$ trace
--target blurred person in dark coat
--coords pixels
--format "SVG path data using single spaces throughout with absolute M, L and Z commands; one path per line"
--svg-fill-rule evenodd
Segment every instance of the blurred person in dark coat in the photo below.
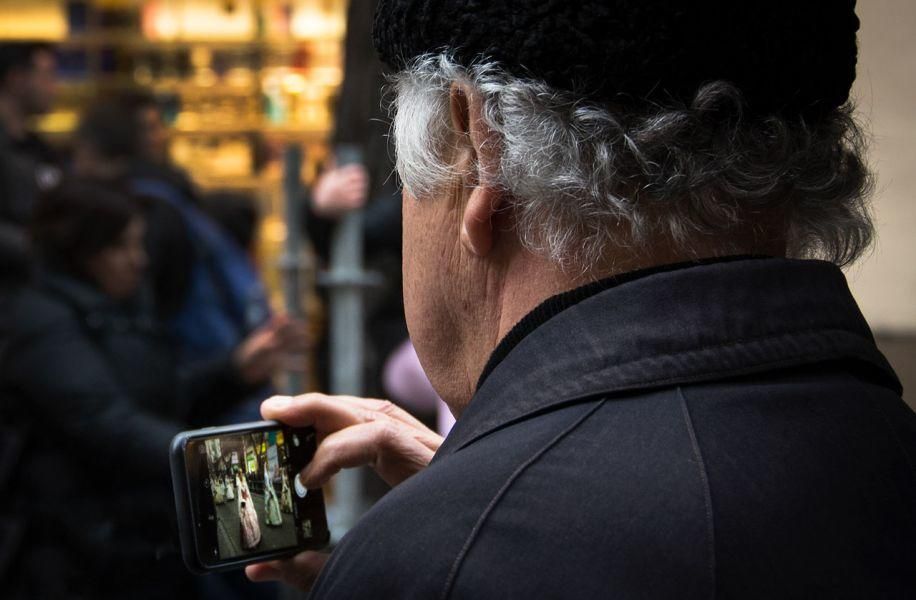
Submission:
M 171 437 L 181 429 L 208 424 L 215 414 L 261 386 L 276 369 L 285 351 L 300 350 L 306 342 L 301 329 L 290 323 L 257 332 L 232 353 L 208 362 L 180 368 L 175 350 L 153 313 L 145 308 L 142 287 L 147 261 L 143 240 L 145 220 L 140 202 L 103 185 L 69 180 L 45 195 L 37 204 L 30 231 L 39 262 L 32 282 L 4 292 L 0 320 L 0 377 L 4 402 L 3 413 L 30 430 L 14 492 L 24 500 L 19 508 L 28 528 L 11 589 L 26 597 L 85 598 L 118 597 L 189 597 L 193 589 L 180 563 L 173 534 L 167 454 Z
M 849 95 L 856 72 L 858 20 L 854 1 L 585 0 L 580 2 L 433 0 L 379 0 L 374 37 L 381 57 L 395 69 L 392 129 L 402 189 L 404 304 L 411 340 L 435 390 L 458 418 L 445 440 L 390 404 L 379 400 L 313 394 L 264 402 L 263 416 L 318 428 L 322 443 L 300 478 L 307 487 L 322 486 L 338 469 L 369 464 L 394 487 L 328 555 L 313 552 L 248 568 L 248 576 L 312 587 L 312 598 L 916 598 L 916 415 L 901 399 L 901 383 L 879 350 L 840 270 L 866 252 L 874 232 L 868 208 L 872 181 Z
M 31 118 L 50 111 L 56 98 L 57 86 L 57 62 L 53 48 L 50 44 L 31 42 L 0 42 L 0 139 L 3 145 L 23 157 L 30 158 L 35 164 L 53 166 L 60 160 L 56 152 L 42 139 L 29 129 Z
M 31 119 L 50 110 L 56 95 L 56 60 L 53 47 L 47 44 L 28 42 L 2 42 L 0 46 L 0 268 L 5 273 L 19 272 L 28 258 L 28 249 L 23 228 L 28 221 L 37 194 L 56 183 L 60 176 L 58 155 L 46 142 L 29 129 Z

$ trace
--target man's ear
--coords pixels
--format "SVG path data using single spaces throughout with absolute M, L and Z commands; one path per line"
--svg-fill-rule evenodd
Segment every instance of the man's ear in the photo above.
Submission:
M 495 244 L 498 232 L 493 218 L 496 211 L 498 200 L 495 199 L 491 189 L 479 186 L 473 189 L 469 197 L 463 213 L 461 236 L 462 245 L 475 256 L 483 257 L 489 254 Z
M 459 161 L 468 172 L 463 183 L 469 191 L 462 218 L 461 241 L 464 247 L 476 256 L 487 256 L 495 243 L 498 231 L 494 222 L 494 216 L 500 208 L 504 198 L 490 180 L 490 174 L 494 173 L 499 159 L 499 150 L 495 135 L 482 118 L 482 99 L 465 82 L 454 82 L 450 90 L 450 111 L 453 130 L 458 134 Z

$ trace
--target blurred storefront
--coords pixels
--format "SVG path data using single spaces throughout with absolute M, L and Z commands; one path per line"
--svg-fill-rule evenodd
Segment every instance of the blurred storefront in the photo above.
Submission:
M 257 261 L 278 306 L 281 286 L 278 262 L 288 231 L 283 219 L 282 154 L 287 143 L 303 146 L 302 176 L 308 181 L 326 154 L 326 140 L 333 124 L 333 104 L 342 80 L 343 39 L 346 29 L 346 0 L 3 0 L 0 4 L 0 41 L 37 41 L 53 43 L 57 59 L 58 91 L 54 109 L 32 124 L 36 132 L 67 156 L 80 115 L 93 99 L 103 94 L 142 89 L 153 92 L 169 126 L 169 156 L 187 172 L 202 191 L 241 191 L 257 200 L 262 218 L 257 243 Z M 0 464 L 13 457 L 0 475 L 0 483 L 19 482 L 17 470 L 33 464 L 23 458 L 32 452 L 29 427 L 3 420 L 0 435 Z M 20 559 L 18 537 L 29 531 L 29 512 L 10 509 L 19 498 L 14 494 L 0 513 L 0 568 Z M 247 458 L 229 452 L 231 465 Z M 3 597 L 17 592 L 4 587 Z
M 262 217 L 257 243 L 257 258 L 276 305 L 282 303 L 279 261 L 287 229 L 283 218 L 282 149 L 291 142 L 303 148 L 302 179 L 310 181 L 327 154 L 327 139 L 333 127 L 333 106 L 342 80 L 343 41 L 346 31 L 347 0 L 8 0 L 0 3 L 0 40 L 50 41 L 57 47 L 60 81 L 55 109 L 35 123 L 35 129 L 52 144 L 66 151 L 81 112 L 97 95 L 140 88 L 154 92 L 170 129 L 169 152 L 173 161 L 188 172 L 201 191 L 239 191 L 256 197 Z M 313 302 L 308 311 L 321 312 Z

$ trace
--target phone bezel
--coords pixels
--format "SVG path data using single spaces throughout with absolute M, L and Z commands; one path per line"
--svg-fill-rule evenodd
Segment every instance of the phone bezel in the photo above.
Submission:
M 313 541 L 290 548 L 221 560 L 211 564 L 201 558 L 201 546 L 203 542 L 198 535 L 196 508 L 193 503 L 194 493 L 192 489 L 186 457 L 186 448 L 189 442 L 193 440 L 218 436 L 244 434 L 242 433 L 282 429 L 286 438 L 288 433 L 311 430 L 311 428 L 294 428 L 275 421 L 260 421 L 228 426 L 214 427 L 182 432 L 173 438 L 170 451 L 170 463 L 178 520 L 179 534 L 184 561 L 190 570 L 199 574 L 237 569 L 249 564 L 290 556 L 305 550 L 316 550 L 326 547 L 330 538 L 324 504 L 323 492 L 319 490 L 310 490 L 310 496 L 313 492 L 318 495 L 322 509 L 317 523 L 313 523 L 315 534 Z

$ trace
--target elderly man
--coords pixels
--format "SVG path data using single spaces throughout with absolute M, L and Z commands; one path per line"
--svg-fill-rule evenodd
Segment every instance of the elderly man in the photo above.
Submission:
M 867 249 L 872 233 L 866 202 L 871 182 L 848 98 L 855 74 L 857 21 L 852 0 L 661 1 L 383 0 L 379 6 L 374 40 L 382 58 L 396 67 L 393 133 L 403 194 L 405 308 L 413 343 L 432 382 L 459 420 L 444 442 L 387 402 L 310 395 L 266 401 L 263 416 L 318 428 L 324 438 L 313 462 L 300 477 L 317 487 L 342 468 L 368 463 L 395 488 L 347 535 L 328 560 L 316 552 L 248 568 L 251 579 L 284 579 L 322 598 L 653 598 L 916 597 L 916 415 L 902 403 L 900 383 L 876 346 L 839 270 Z

